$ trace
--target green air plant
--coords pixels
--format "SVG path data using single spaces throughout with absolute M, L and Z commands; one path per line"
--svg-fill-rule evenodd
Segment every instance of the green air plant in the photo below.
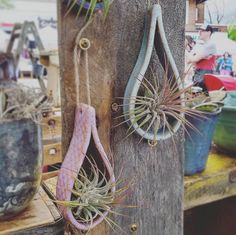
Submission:
M 97 217 L 103 217 L 110 227 L 115 230 L 117 228 L 122 231 L 123 229 L 104 213 L 107 212 L 116 215 L 123 215 L 113 210 L 117 207 L 122 207 L 121 201 L 123 201 L 125 194 L 130 187 L 131 183 L 118 189 L 116 188 L 120 186 L 125 181 L 119 180 L 114 183 L 108 181 L 106 176 L 106 172 L 102 172 L 99 168 L 95 160 L 91 157 L 87 158 L 88 164 L 86 164 L 86 167 L 81 168 L 77 178 L 75 180 L 74 186 L 72 192 L 71 201 L 54 201 L 60 206 L 67 207 L 71 208 L 72 213 L 74 217 L 79 223 L 84 224 L 88 224 L 91 226 Z M 123 205 L 125 208 L 133 206 L 129 206 Z M 113 190 L 115 183 L 116 190 Z
M 122 99 L 129 99 L 123 105 L 132 105 L 133 108 L 116 118 L 120 119 L 124 117 L 125 121 L 120 122 L 117 126 L 127 122 L 129 126 L 126 138 L 139 129 L 137 128 L 142 128 L 143 132 L 140 141 L 144 138 L 144 136 L 150 133 L 154 133 L 154 138 L 148 141 L 151 143 L 157 143 L 157 140 L 165 139 L 171 136 L 172 138 L 175 131 L 176 122 L 178 125 L 182 125 L 185 130 L 187 125 L 193 129 L 197 129 L 183 116 L 186 115 L 200 117 L 202 112 L 190 108 L 185 104 L 188 102 L 192 102 L 192 98 L 185 97 L 185 93 L 191 89 L 191 86 L 184 88 L 180 88 L 175 79 L 168 79 L 167 72 L 163 75 L 162 80 L 159 80 L 157 76 L 152 72 L 150 77 L 151 79 L 144 78 L 141 82 L 141 86 L 137 96 L 133 97 L 121 98 Z
M 78 17 L 81 13 L 82 9 L 86 9 L 87 13 L 86 12 L 86 17 L 89 16 L 89 19 L 93 16 L 94 12 L 98 10 L 103 10 L 104 14 L 105 18 L 106 17 L 109 11 L 109 5 L 111 4 L 112 0 L 68 0 L 68 8 L 67 15 L 73 9 L 77 8 L 77 15 Z

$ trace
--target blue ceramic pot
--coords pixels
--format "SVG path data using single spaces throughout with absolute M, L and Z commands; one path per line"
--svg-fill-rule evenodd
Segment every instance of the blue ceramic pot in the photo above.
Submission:
M 198 132 L 197 131 L 187 127 L 188 135 L 185 131 L 185 141 L 184 146 L 185 152 L 184 171 L 185 175 L 192 175 L 200 172 L 205 169 L 208 157 L 211 147 L 211 145 L 215 128 L 221 110 L 213 113 L 204 113 L 205 118 L 187 117 L 187 120 L 191 123 L 197 128 Z
M 94 8 L 95 12 L 97 10 L 102 10 L 104 7 L 104 3 L 102 2 L 98 2 L 100 3 L 96 3 L 95 10 Z M 85 0 L 83 6 L 84 9 L 90 9 L 91 5 L 89 1 Z M 82 0 L 77 0 L 77 4 L 80 6 L 82 2 Z M 65 2 L 69 3 L 70 5 L 71 0 L 66 0 Z
M 41 127 L 29 119 L 21 119 L 23 120 L 12 121 L 0 123 L 0 219 L 2 220 L 14 216 L 26 208 L 34 196 L 38 189 L 40 184 L 42 172 L 42 154 L 41 131 Z

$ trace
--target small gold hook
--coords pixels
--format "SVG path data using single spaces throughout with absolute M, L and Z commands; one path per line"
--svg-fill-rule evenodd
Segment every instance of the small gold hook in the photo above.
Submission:
M 91 44 L 89 39 L 85 38 L 82 38 L 81 40 L 80 38 L 79 45 L 82 50 L 88 50 L 89 49 Z
M 132 224 L 130 228 L 131 230 L 131 232 L 136 232 L 138 228 L 137 224 Z
M 155 147 L 157 145 L 158 141 L 156 140 L 148 140 L 148 143 L 150 147 Z

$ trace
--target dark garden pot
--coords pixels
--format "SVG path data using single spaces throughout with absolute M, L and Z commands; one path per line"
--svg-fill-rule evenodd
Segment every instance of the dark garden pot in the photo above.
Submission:
M 227 92 L 227 97 L 225 101 L 225 105 L 222 109 L 222 113 L 219 117 L 219 121 L 218 121 L 213 139 L 215 144 L 222 149 L 231 152 L 236 152 L 236 92 Z
M 29 119 L 23 119 L 21 120 L 4 122 L 0 123 L 0 219 L 3 220 L 14 216 L 26 208 L 34 196 L 38 189 L 40 184 L 42 172 L 42 154 L 41 131 L 41 127 Z
M 191 129 L 187 127 L 187 130 L 189 134 L 185 133 L 185 141 L 184 146 L 185 150 L 184 173 L 186 175 L 192 175 L 201 172 L 205 169 L 208 157 L 211 147 L 211 145 L 216 124 L 221 110 L 213 113 L 208 113 L 204 114 L 206 118 L 187 117 L 188 121 L 192 123 L 196 127 L 198 131 Z

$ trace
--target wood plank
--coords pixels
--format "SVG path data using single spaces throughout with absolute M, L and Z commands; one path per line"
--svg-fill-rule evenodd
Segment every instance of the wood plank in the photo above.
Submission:
M 43 165 L 52 165 L 58 163 L 62 161 L 61 144 L 61 142 L 57 142 L 59 143 L 48 144 L 43 146 L 44 156 L 44 160 Z
M 99 135 L 106 152 L 113 156 L 117 176 L 122 170 L 122 178 L 136 179 L 135 187 L 128 196 L 127 204 L 138 205 L 137 209 L 121 211 L 130 217 L 116 217 L 115 221 L 124 229 L 127 234 L 131 234 L 130 227 L 134 222 L 138 227 L 137 234 L 145 234 L 178 235 L 182 234 L 182 207 L 183 185 L 182 165 L 183 153 L 183 135 L 179 132 L 174 138 L 178 148 L 174 149 L 172 140 L 161 141 L 156 148 L 152 148 L 144 141 L 138 144 L 140 138 L 133 134 L 127 141 L 122 141 L 126 135 L 127 127 L 123 126 L 115 129 L 110 127 L 115 125 L 115 117 L 121 114 L 121 110 L 111 112 L 111 106 L 113 102 L 120 104 L 121 100 L 115 97 L 122 97 L 130 74 L 135 64 L 142 40 L 144 19 L 147 8 L 146 0 L 117 0 L 112 3 L 108 17 L 104 22 L 101 14 L 96 15 L 92 25 L 83 33 L 83 37 L 89 38 L 92 46 L 88 49 L 91 95 L 92 104 L 96 109 Z M 77 18 L 73 13 L 64 17 L 66 9 L 62 1 L 58 1 L 59 11 L 59 43 L 60 65 L 62 81 L 62 99 L 63 157 L 67 151 L 74 127 L 74 115 L 76 96 L 73 61 L 73 47 L 75 38 L 84 21 L 83 15 Z M 184 47 L 185 1 L 176 0 L 174 5 L 172 0 L 159 0 L 163 9 L 165 31 L 180 72 L 183 71 Z M 80 88 L 79 93 L 81 102 L 86 102 L 85 77 L 81 72 Z M 90 234 L 114 234 L 114 232 L 98 227 Z M 154 54 L 153 64 L 161 71 L 160 66 Z M 158 0 L 151 0 L 151 4 L 158 3 Z
M 42 127 L 43 139 L 44 141 L 49 140 L 51 140 L 56 139 L 61 137 L 61 116 L 59 115 L 55 115 L 51 113 L 50 112 L 49 116 L 43 118 L 42 123 Z
M 0 224 L 0 235 L 5 235 L 11 233 L 22 231 L 33 228 L 39 227 L 46 226 L 55 222 L 54 218 L 51 213 L 46 203 L 42 198 L 39 191 L 35 196 L 33 200 L 30 204 L 22 213 L 15 217 L 6 221 L 1 221 Z M 44 195 L 44 199 L 48 201 L 49 198 Z
M 43 173 L 42 180 L 42 181 L 46 181 L 46 180 L 54 177 L 58 175 L 58 171 L 56 170 L 57 171 L 46 172 L 48 173 Z
M 185 211 L 185 223 L 184 227 L 185 235 L 235 235 L 236 227 L 235 219 L 236 217 L 236 197 L 231 197 L 213 203 L 207 204 L 193 208 L 189 210 Z
M 184 208 L 185 210 L 191 208 L 225 198 L 236 195 L 236 154 L 234 157 L 230 157 L 224 154 L 217 153 L 213 151 L 209 156 L 206 170 L 202 173 L 187 177 L 185 177 L 184 185 L 185 191 L 185 197 L 184 195 L 185 201 Z

